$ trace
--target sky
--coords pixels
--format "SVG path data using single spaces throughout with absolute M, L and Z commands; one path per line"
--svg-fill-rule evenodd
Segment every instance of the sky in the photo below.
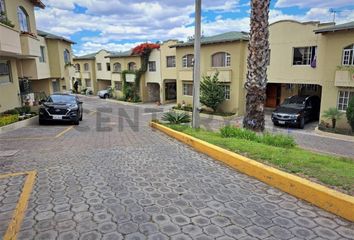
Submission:
M 41 0 L 47 7 L 43 9 L 36 9 L 37 28 L 46 31 L 69 38 L 78 44 L 73 45 L 74 54 L 78 56 L 99 51 L 103 49 L 110 51 L 125 51 L 143 42 L 154 42 L 172 39 L 185 40 L 194 34 L 194 0 L 152 0 L 148 1 L 138 0 Z M 269 23 L 285 19 L 290 19 L 300 21 L 314 21 L 329 22 L 333 21 L 333 9 L 336 13 L 336 24 L 354 21 L 354 4 L 352 0 L 271 0 Z M 231 31 L 249 31 L 250 0 L 202 0 L 202 27 L 203 35 L 208 36 Z

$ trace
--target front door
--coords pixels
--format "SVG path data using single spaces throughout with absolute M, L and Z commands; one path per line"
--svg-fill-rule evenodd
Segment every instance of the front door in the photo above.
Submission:
M 269 84 L 267 85 L 266 94 L 266 107 L 273 108 L 275 108 L 277 105 L 278 89 L 277 84 Z
M 55 93 L 56 92 L 60 92 L 60 87 L 59 80 L 52 80 L 52 84 L 53 92 Z
M 176 82 L 173 82 L 169 83 L 165 83 L 165 96 L 166 100 L 176 100 L 177 96 L 176 91 Z

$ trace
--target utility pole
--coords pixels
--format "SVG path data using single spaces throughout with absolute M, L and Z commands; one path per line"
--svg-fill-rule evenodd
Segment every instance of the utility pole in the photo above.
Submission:
M 193 73 L 194 71 L 193 78 L 193 106 L 192 123 L 192 127 L 195 128 L 199 128 L 200 126 L 200 80 L 201 76 L 200 69 L 200 59 L 201 37 L 201 0 L 195 0 L 195 27 L 194 58 Z

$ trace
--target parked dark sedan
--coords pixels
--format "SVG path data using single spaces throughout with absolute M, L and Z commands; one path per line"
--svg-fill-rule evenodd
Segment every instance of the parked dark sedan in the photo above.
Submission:
M 59 121 L 72 122 L 77 126 L 83 117 L 83 110 L 82 103 L 77 96 L 71 94 L 61 93 L 55 93 L 51 95 L 45 100 L 40 102 L 41 104 L 39 111 L 39 124 L 42 124 L 48 121 Z
M 320 98 L 317 96 L 293 96 L 288 98 L 278 107 L 276 109 L 272 114 L 272 120 L 274 125 L 280 125 L 295 126 L 303 129 L 306 123 L 312 121 L 319 119 L 320 109 Z

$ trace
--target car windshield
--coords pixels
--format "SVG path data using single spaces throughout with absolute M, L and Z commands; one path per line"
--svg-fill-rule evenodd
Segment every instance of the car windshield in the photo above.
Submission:
M 61 103 L 68 104 L 66 103 L 72 104 L 76 102 L 75 96 L 65 95 L 52 95 L 48 98 L 47 102 L 57 103 Z
M 305 106 L 306 100 L 307 99 L 300 97 L 302 98 L 296 97 L 290 97 L 292 98 L 285 99 L 283 103 L 284 104 L 280 104 L 284 107 L 295 108 L 303 108 Z

